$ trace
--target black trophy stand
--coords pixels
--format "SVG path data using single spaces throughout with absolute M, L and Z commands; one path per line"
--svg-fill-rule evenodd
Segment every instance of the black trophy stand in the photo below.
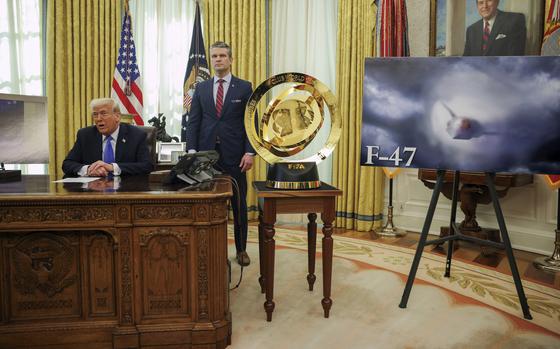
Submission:
M 445 237 L 427 241 L 427 237 L 436 207 L 445 174 L 445 170 L 437 170 L 437 180 L 434 189 L 418 245 L 399 307 L 406 308 L 408 300 L 419 264 L 423 251 L 424 247 L 428 245 L 441 244 L 448 241 L 448 247 L 445 274 L 444 277 L 450 277 L 450 272 L 454 241 L 466 241 L 499 249 L 505 249 L 520 303 L 523 313 L 524 319 L 532 319 L 513 253 L 503 215 L 494 183 L 495 173 L 486 173 L 486 184 L 492 199 L 503 243 L 499 243 L 461 234 L 461 233 L 455 221 L 457 208 L 458 190 L 460 179 L 460 171 L 455 171 L 453 186 L 452 202 L 450 224 L 450 235 Z

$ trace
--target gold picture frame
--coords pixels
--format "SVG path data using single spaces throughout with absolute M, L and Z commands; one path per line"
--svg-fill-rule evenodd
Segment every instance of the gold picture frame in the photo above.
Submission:
M 429 51 L 430 56 L 459 56 L 463 55 L 466 28 L 476 19 L 480 19 L 476 9 L 476 0 L 430 0 L 430 18 Z M 525 51 L 525 55 L 540 55 L 540 51 L 542 44 L 545 10 L 545 0 L 500 0 L 500 5 L 499 9 L 508 12 L 524 13 L 527 30 L 527 42 Z M 454 15 L 450 18 L 447 13 L 450 8 Z M 453 32 L 451 34 L 447 32 L 447 28 L 452 28 Z M 445 37 L 445 43 L 442 41 Z

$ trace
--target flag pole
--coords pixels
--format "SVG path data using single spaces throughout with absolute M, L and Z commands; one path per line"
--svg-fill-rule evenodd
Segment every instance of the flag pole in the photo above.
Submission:
M 126 84 L 124 88 L 124 92 L 127 96 L 131 96 L 132 92 L 131 91 L 131 82 L 128 78 L 126 81 Z M 131 14 L 129 12 L 129 0 L 125 0 L 125 14 L 127 15 Z
M 542 270 L 555 273 L 560 272 L 560 188 L 556 190 L 558 193 L 557 210 L 557 223 L 555 233 L 555 247 L 553 252 L 550 257 L 540 257 L 534 260 L 533 264 L 536 268 Z

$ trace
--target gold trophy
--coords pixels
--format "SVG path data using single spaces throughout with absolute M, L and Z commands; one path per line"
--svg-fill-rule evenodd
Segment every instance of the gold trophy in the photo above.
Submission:
M 283 189 L 312 189 L 320 187 L 321 183 L 318 175 L 317 164 L 328 157 L 333 150 L 341 135 L 341 119 L 338 112 L 334 95 L 324 84 L 315 78 L 305 74 L 292 72 L 275 75 L 266 80 L 258 86 L 248 101 L 245 113 L 245 126 L 249 141 L 259 155 L 272 166 L 268 168 L 266 186 L 270 188 Z M 263 97 L 270 101 L 264 113 L 256 113 L 257 107 Z M 331 127 L 325 141 L 327 126 Z M 330 117 L 330 123 L 325 122 L 326 117 Z M 328 107 L 329 115 L 324 112 Z

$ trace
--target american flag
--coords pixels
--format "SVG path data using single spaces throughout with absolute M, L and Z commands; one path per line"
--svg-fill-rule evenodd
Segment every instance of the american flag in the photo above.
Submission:
M 184 112 L 182 118 L 181 142 L 186 142 L 186 130 L 192 99 L 196 85 L 196 84 L 209 78 L 210 76 L 205 51 L 204 43 L 201 26 L 200 15 L 200 10 L 198 2 L 196 2 L 196 10 L 191 43 L 188 62 L 184 80 L 183 92 L 184 96 L 183 103 Z
M 134 121 L 137 125 L 144 125 L 141 114 L 143 106 L 143 99 L 141 87 L 141 79 L 136 58 L 136 52 L 131 27 L 131 17 L 129 11 L 126 10 L 123 20 L 119 53 L 113 77 L 111 92 L 111 97 L 116 100 L 119 105 L 122 112 L 126 112 L 133 115 Z

